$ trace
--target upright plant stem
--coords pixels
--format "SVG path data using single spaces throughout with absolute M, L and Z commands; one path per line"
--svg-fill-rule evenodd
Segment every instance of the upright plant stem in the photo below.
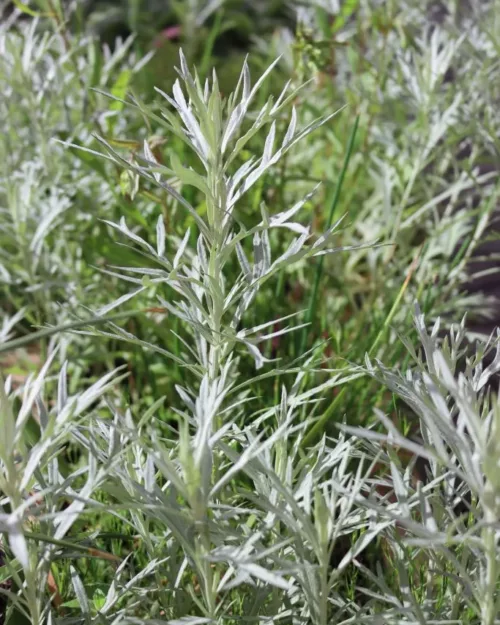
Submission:
M 359 114 L 357 114 L 349 139 L 346 153 L 337 184 L 334 191 L 330 206 L 327 224 L 327 228 L 330 228 L 333 222 L 345 176 L 352 153 L 355 139 L 359 123 Z M 318 296 L 319 287 L 323 271 L 324 256 L 320 256 L 316 269 L 313 288 L 306 316 L 306 323 L 310 324 L 313 320 Z M 308 326 L 304 326 L 302 333 L 302 337 L 300 347 L 300 354 L 304 353 L 307 342 Z

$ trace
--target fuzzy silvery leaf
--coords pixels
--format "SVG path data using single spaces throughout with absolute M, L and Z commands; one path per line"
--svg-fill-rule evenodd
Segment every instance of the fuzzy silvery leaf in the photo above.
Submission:
M 207 163 L 208 158 L 210 154 L 210 147 L 202 132 L 200 127 L 194 116 L 190 107 L 186 101 L 178 80 L 174 83 L 173 92 L 177 108 L 186 128 L 199 156 L 203 163 Z
M 59 201 L 55 202 L 53 207 L 45 215 L 39 224 L 31 240 L 30 248 L 36 256 L 40 255 L 42 247 L 48 235 L 57 227 L 59 222 L 58 218 L 68 209 L 70 208 L 71 204 L 68 199 L 60 199 Z
M 182 388 L 180 385 L 176 385 L 175 388 L 177 392 L 185 404 L 193 414 L 196 410 L 196 407 L 195 402 L 191 396 L 189 394 L 186 389 Z
M 295 134 L 296 127 L 297 123 L 297 113 L 295 107 L 293 107 L 290 122 L 283 140 L 283 145 L 286 146 L 291 142 Z
M 237 335 L 239 337 L 246 337 L 251 335 L 260 333 L 261 331 L 270 327 L 274 328 L 275 326 L 280 325 L 284 322 L 297 316 L 301 314 L 301 312 L 296 312 L 258 325 L 244 330 L 239 331 Z M 283 330 L 279 330 L 272 333 L 273 336 L 281 334 Z M 264 341 L 272 335 L 266 335 L 263 339 Z M 285 333 L 287 330 L 285 327 L 284 329 Z
M 84 485 L 78 493 L 78 498 L 73 499 L 62 515 L 58 515 L 54 521 L 55 530 L 54 534 L 54 538 L 58 540 L 64 538 L 73 525 L 78 519 L 87 506 L 93 506 L 94 502 L 91 497 L 93 492 L 97 489 L 106 478 L 109 469 L 103 468 L 98 471 L 96 465 L 97 461 L 95 457 L 91 455 L 88 461 L 88 470 L 87 479 Z M 119 460 L 117 456 L 115 462 Z
M 127 226 L 124 217 L 122 217 L 119 224 L 109 221 L 105 220 L 106 224 L 118 230 L 124 234 L 128 238 L 139 244 L 141 247 L 145 248 L 148 252 L 154 256 L 156 256 L 156 252 L 152 246 L 130 230 Z
M 255 167 L 257 167 L 257 163 L 254 156 L 252 156 L 244 162 L 233 175 L 229 178 L 228 185 L 228 192 L 230 198 L 242 180 L 244 180 Z
M 156 230 L 157 252 L 158 256 L 162 257 L 165 253 L 165 244 L 166 236 L 165 225 L 163 215 L 159 215 L 157 222 Z
M 303 249 L 304 245 L 310 236 L 309 229 L 308 229 L 299 237 L 294 239 L 283 254 L 275 260 L 272 267 L 274 271 L 278 268 L 282 266 L 288 265 L 306 256 L 308 249 Z
M 209 623 L 213 623 L 212 619 L 206 617 L 192 616 L 185 616 L 178 619 L 172 619 L 168 621 L 168 625 L 204 625 Z
M 253 238 L 254 263 L 253 272 L 253 278 L 259 278 L 265 275 L 268 271 L 271 264 L 271 252 L 268 233 L 264 231 L 261 233 L 257 232 Z
M 266 358 L 259 349 L 254 343 L 247 339 L 237 337 L 241 343 L 243 343 L 254 360 L 255 366 L 257 370 L 263 367 L 266 362 L 271 362 L 271 360 Z
M 251 187 L 267 172 L 270 167 L 279 161 L 283 153 L 281 149 L 279 149 L 273 154 L 269 153 L 273 145 L 266 142 L 266 147 L 269 152 L 265 152 L 263 156 L 250 173 L 246 175 L 239 189 L 231 193 L 228 198 L 228 204 L 231 209 Z M 270 139 L 275 139 L 272 135 Z
M 151 149 L 148 142 L 145 140 L 143 145 L 144 149 L 144 154 L 147 160 L 151 162 L 153 166 L 158 165 L 158 162 Z M 162 175 L 158 172 L 153 172 L 153 175 L 157 182 L 158 181 L 159 181 Z
M 83 412 L 98 399 L 104 395 L 113 385 L 118 383 L 119 379 L 127 376 L 129 374 L 123 374 L 123 376 L 116 376 L 120 369 L 120 367 L 104 375 L 96 382 L 83 392 L 73 397 L 68 398 L 62 410 L 58 412 L 56 419 L 56 424 L 61 425 L 70 418 L 74 418 L 78 416 Z
M 208 259 L 206 247 L 202 236 L 200 235 L 197 240 L 197 251 L 198 257 L 202 271 L 206 273 L 208 272 Z
M 17 324 L 17 323 L 23 319 L 26 312 L 26 307 L 21 307 L 12 317 L 2 314 L 2 326 L 0 329 L 0 344 L 9 340 L 12 336 L 12 330 Z
M 252 269 L 250 264 L 240 243 L 237 241 L 236 246 L 237 257 L 244 276 L 247 282 L 250 283 L 252 282 Z
M 84 586 L 75 568 L 72 566 L 70 567 L 71 575 L 71 579 L 74 591 L 81 610 L 85 625 L 89 625 L 92 621 L 90 606 Z
M 31 414 L 32 409 L 38 396 L 41 392 L 49 369 L 57 353 L 57 349 L 49 355 L 47 359 L 35 380 L 28 383 L 25 389 L 21 408 L 18 414 L 15 425 L 15 434 L 12 443 L 15 446 L 20 439 L 22 435 L 24 427 Z
M 280 56 L 273 61 L 259 78 L 251 90 L 247 100 L 249 102 L 254 98 L 263 83 L 274 69 L 276 65 L 280 62 L 281 58 Z
M 227 123 L 224 134 L 221 146 L 221 151 L 223 155 L 226 150 L 228 145 L 239 128 L 245 116 L 247 110 L 245 104 L 242 102 L 237 105 L 233 111 Z
M 21 491 L 27 489 L 32 479 L 35 472 L 40 465 L 43 465 L 43 461 L 49 451 L 55 447 L 59 441 L 58 440 L 57 436 L 45 435 L 37 444 L 32 447 L 27 458 L 23 460 L 24 467 L 22 467 L 22 477 L 19 483 L 19 487 Z
M 240 570 L 241 569 L 246 573 L 255 578 L 258 579 L 271 586 L 283 589 L 289 591 L 293 589 L 293 583 L 284 578 L 285 577 L 267 569 L 255 563 L 246 563 L 239 566 Z
M 123 295 L 113 302 L 106 305 L 95 311 L 95 315 L 100 316 L 104 316 L 112 310 L 119 306 L 128 301 L 145 290 L 148 287 L 142 287 L 138 289 L 129 293 Z
M 272 124 L 265 142 L 264 149 L 262 157 L 262 166 L 266 166 L 270 162 L 272 157 L 275 139 L 276 133 L 276 122 L 273 122 Z
M 294 231 L 300 234 L 304 234 L 310 230 L 306 227 L 293 222 L 289 222 L 289 219 L 297 213 L 311 198 L 320 186 L 318 184 L 314 189 L 292 207 L 287 210 L 272 216 L 271 217 L 269 223 L 269 227 L 283 227 Z
M 187 245 L 189 241 L 190 233 L 190 229 L 188 228 L 178 248 L 173 261 L 173 265 L 174 269 L 178 267 Z
M 156 121 L 160 122 L 161 125 L 166 127 L 171 132 L 185 143 L 188 147 L 196 152 L 196 148 L 190 136 L 186 133 L 177 117 L 170 111 L 164 109 L 161 113 L 161 117 L 160 117 L 142 103 L 138 104 L 140 110 Z M 155 91 L 161 95 L 177 112 L 178 110 L 178 106 L 177 102 L 162 90 L 155 86 Z
M 25 537 L 17 521 L 14 524 L 8 523 L 8 539 L 9 545 L 15 557 L 26 571 L 30 567 L 29 560 L 29 553 Z
M 67 378 L 67 360 L 63 364 L 59 373 L 58 381 L 57 400 L 57 411 L 59 412 L 63 410 L 66 404 L 68 399 Z

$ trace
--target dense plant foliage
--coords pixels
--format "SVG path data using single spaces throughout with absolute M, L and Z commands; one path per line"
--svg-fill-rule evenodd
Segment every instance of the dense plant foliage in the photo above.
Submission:
M 41 0 L 31 5 L 16 1 L 0 25 L 1 138 L 0 201 L 0 624 L 231 623 L 455 623 L 490 625 L 500 622 L 499 503 L 500 412 L 497 395 L 500 360 L 494 298 L 483 290 L 496 275 L 495 218 L 498 200 L 499 40 L 494 1 L 471 5 L 450 0 L 424 8 L 420 2 L 254 2 L 244 18 L 245 2 L 213 2 L 129 3 L 121 14 L 111 2 L 74 4 Z M 104 41 L 104 23 L 124 21 L 133 38 Z M 248 15 L 260 26 L 249 35 Z M 225 42 L 238 40 L 226 55 Z

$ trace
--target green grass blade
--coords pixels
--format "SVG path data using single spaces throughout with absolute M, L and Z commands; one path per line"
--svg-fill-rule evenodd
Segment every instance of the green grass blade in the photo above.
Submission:
M 359 114 L 357 114 L 349 139 L 346 153 L 337 184 L 333 193 L 327 224 L 327 229 L 331 227 L 335 216 L 337 207 L 346 173 L 353 150 L 356 135 L 359 124 Z M 318 292 L 323 270 L 324 256 L 320 256 L 318 262 L 316 269 L 314 282 L 308 309 L 306 316 L 306 323 L 310 324 L 314 320 L 316 306 L 318 297 Z M 307 340 L 308 326 L 303 328 L 300 349 L 300 354 L 305 351 Z
M 369 356 L 373 354 L 390 325 L 406 291 L 417 266 L 420 255 L 421 248 L 417 253 L 409 269 L 406 277 L 385 320 L 368 352 Z M 344 386 L 321 417 L 309 431 L 304 438 L 302 442 L 303 447 L 312 444 L 324 431 L 327 423 L 342 399 L 348 387 Z

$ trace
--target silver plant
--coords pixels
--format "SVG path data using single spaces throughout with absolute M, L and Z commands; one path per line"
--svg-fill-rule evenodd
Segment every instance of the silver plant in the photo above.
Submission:
M 499 411 L 498 397 L 492 393 L 491 386 L 500 369 L 499 334 L 473 348 L 466 341 L 465 323 L 454 326 L 444 340 L 439 335 L 439 319 L 428 333 L 423 315 L 417 307 L 415 323 L 420 345 L 419 351 L 410 341 L 404 340 L 414 364 L 404 374 L 390 370 L 378 362 L 366 361 L 366 371 L 385 385 L 410 408 L 420 427 L 409 437 L 386 415 L 379 410 L 377 415 L 387 434 L 347 427 L 347 431 L 376 443 L 374 450 L 380 451 L 380 444 L 387 445 L 386 460 L 390 477 L 383 484 L 395 493 L 392 502 L 385 493 L 382 498 L 369 499 L 382 518 L 395 520 L 404 533 L 396 532 L 393 524 L 390 529 L 391 554 L 401 585 L 401 594 L 390 592 L 382 577 L 365 570 L 385 596 L 385 601 L 393 606 L 386 615 L 394 619 L 405 618 L 404 622 L 435 623 L 476 623 L 486 625 L 497 623 L 500 606 L 499 533 L 500 492 L 498 479 Z M 395 452 L 397 448 L 407 450 L 414 458 L 405 464 Z M 418 457 L 423 467 L 416 483 L 412 476 Z M 488 366 L 483 360 L 492 352 Z M 415 567 L 407 567 L 411 560 L 415 561 Z
M 152 443 L 148 445 L 141 431 L 130 438 L 125 457 L 129 458 L 115 474 L 120 499 L 134 506 L 140 491 L 142 502 L 133 513 L 134 525 L 148 546 L 153 560 L 159 563 L 158 550 L 147 533 L 153 518 L 165 528 L 170 552 L 168 579 L 176 579 L 176 593 L 186 601 L 186 570 L 195 570 L 202 594 L 198 605 L 206 619 L 217 620 L 234 587 L 249 583 L 256 586 L 250 614 L 268 614 L 267 619 L 281 619 L 283 592 L 295 606 L 293 620 L 301 614 L 315 622 L 327 624 L 339 573 L 367 543 L 366 539 L 346 554 L 336 573 L 329 573 L 329 559 L 339 534 L 354 532 L 362 524 L 358 511 L 352 510 L 353 498 L 338 498 L 331 471 L 338 471 L 337 479 L 359 491 L 363 480 L 345 473 L 351 443 L 342 441 L 336 449 L 321 445 L 321 462 L 299 469 L 300 436 L 293 444 L 290 433 L 302 431 L 309 420 L 307 406 L 316 404 L 321 392 L 345 381 L 338 374 L 319 387 L 300 393 L 305 372 L 300 373 L 292 391 L 283 390 L 280 404 L 253 418 L 249 390 L 252 380 L 238 380 L 239 347 L 246 348 L 259 370 L 267 362 L 257 345 L 273 336 L 294 330 L 288 327 L 275 333 L 268 331 L 274 320 L 246 329 L 244 319 L 261 285 L 281 269 L 299 261 L 335 251 L 330 245 L 339 223 L 315 238 L 308 227 L 296 220 L 296 215 L 311 196 L 307 195 L 287 210 L 273 216 L 262 203 L 260 221 L 247 230 L 238 218 L 237 204 L 250 188 L 303 138 L 335 114 L 318 119 L 299 130 L 295 108 L 282 138 L 278 137 L 278 122 L 298 92 L 285 88 L 275 101 L 270 97 L 256 114 L 250 115 L 252 101 L 276 64 L 271 65 L 253 87 L 246 62 L 234 93 L 222 100 L 216 76 L 204 85 L 189 70 L 181 52 L 179 78 L 173 88 L 173 97 L 160 92 L 168 105 L 158 117 L 136 99 L 132 103 L 168 132 L 181 139 L 196 154 L 200 169 L 188 168 L 173 154 L 170 167 L 158 163 L 146 141 L 139 165 L 126 160 L 103 138 L 107 158 L 166 191 L 190 213 L 199 231 L 195 248 L 190 246 L 190 231 L 181 240 L 166 234 L 162 216 L 157 221 L 155 247 L 128 228 L 125 221 L 110 223 L 159 268 L 115 268 L 137 287 L 97 313 L 105 313 L 140 293 L 170 287 L 178 297 L 172 301 L 158 294 L 161 305 L 181 322 L 190 339 L 184 339 L 185 361 L 115 327 L 105 334 L 137 342 L 177 360 L 185 368 L 188 382 L 176 388 L 184 407 L 176 410 L 179 422 L 177 437 L 162 439 L 150 421 L 154 412 L 141 420 Z M 203 218 L 172 184 L 176 179 L 201 191 L 207 210 Z M 245 145 L 268 124 L 263 153 L 237 165 L 237 159 Z M 276 227 L 290 231 L 294 237 L 280 257 L 273 260 L 269 235 Z M 249 513 L 239 508 L 248 497 L 260 528 L 252 533 L 243 520 Z M 234 491 L 234 476 L 248 474 L 257 493 Z M 231 258 L 237 259 L 241 272 L 232 285 L 224 273 Z M 269 606 L 260 606 L 257 595 L 279 592 Z M 274 526 L 289 526 L 290 535 L 283 541 Z M 107 441 L 114 439 L 110 428 L 101 430 Z M 339 521 L 333 525 L 329 518 L 339 510 Z M 250 239 L 253 259 L 244 249 Z M 348 610 L 338 596 L 338 611 Z M 175 252 L 166 253 L 167 245 L 175 245 Z M 303 594 L 291 599 L 299 586 Z M 263 438 L 263 428 L 269 428 L 269 437 Z M 153 477 L 160 473 L 162 488 Z M 182 547 L 183 557 L 177 556 L 176 547 Z M 290 444 L 296 452 L 287 458 Z M 300 413 L 304 423 L 296 422 Z
M 47 384 L 48 374 L 57 353 L 54 349 L 37 375 L 28 378 L 21 389 L 14 390 L 10 378 L 5 379 L 0 373 L 0 409 L 2 432 L 0 443 L 0 530 L 8 540 L 0 542 L 2 553 L 8 548 L 12 556 L 6 563 L 9 576 L 18 590 L 2 591 L 9 601 L 7 616 L 12 622 L 23 616 L 33 625 L 41 625 L 52 620 L 51 598 L 47 586 L 52 562 L 71 544 L 64 541 L 72 526 L 89 504 L 94 507 L 92 496 L 106 478 L 110 465 L 98 464 L 90 451 L 84 468 L 76 467 L 68 476 L 62 469 L 58 456 L 63 447 L 74 440 L 74 431 L 89 413 L 89 408 L 105 394 L 120 377 L 111 372 L 84 391 L 73 395 L 68 392 L 66 363 L 58 374 L 56 400 L 49 403 L 43 400 L 44 388 Z M 27 433 L 30 419 L 35 419 L 40 430 L 39 438 L 33 443 Z M 4 323 L 4 330 L 9 330 L 15 318 Z M 63 503 L 69 499 L 69 506 L 63 510 Z M 7 335 L 5 331 L 0 338 L 3 343 Z
M 136 297 L 154 300 L 179 323 L 182 350 L 176 353 L 110 323 L 101 335 L 134 343 L 177 364 L 186 373 L 175 397 L 155 397 L 150 408 L 128 406 L 114 385 L 121 373 L 113 371 L 74 395 L 68 389 L 71 365 L 53 378 L 55 343 L 48 346 L 49 357 L 41 372 L 16 390 L 9 379 L 0 381 L 0 522 L 8 570 L 16 586 L 9 596 L 11 623 L 19 613 L 32 623 L 151 624 L 235 623 L 244 618 L 256 623 L 314 624 L 395 623 L 490 625 L 499 622 L 498 515 L 498 400 L 489 388 L 500 366 L 496 338 L 478 345 L 475 353 L 467 350 L 463 323 L 443 341 L 437 324 L 429 334 L 419 310 L 414 321 L 422 351 L 405 338 L 413 364 L 402 372 L 370 358 L 364 367 L 329 372 L 323 385 L 307 386 L 318 365 L 313 351 L 291 365 L 268 362 L 260 348 L 267 339 L 297 329 L 292 316 L 281 319 L 282 330 L 271 329 L 276 319 L 248 323 L 261 286 L 282 269 L 332 251 L 339 224 L 318 237 L 297 217 L 312 196 L 308 194 L 282 213 L 274 214 L 264 203 L 251 226 L 244 226 L 238 210 L 248 192 L 287 155 L 294 164 L 316 151 L 324 139 L 317 139 L 298 155 L 295 144 L 332 116 L 300 126 L 301 111 L 284 114 L 298 94 L 288 86 L 276 100 L 269 98 L 253 109 L 271 66 L 253 86 L 246 63 L 234 94 L 223 100 L 215 77 L 203 86 L 182 57 L 172 96 L 160 92 L 161 113 L 137 100 L 116 101 L 113 130 L 125 133 L 128 104 L 165 135 L 177 137 L 198 160 L 193 168 L 174 154 L 168 166 L 158 162 L 148 141 L 135 161 L 125 158 L 101 136 L 108 162 L 128 171 L 134 184 L 154 185 L 189 214 L 198 231 L 177 236 L 167 230 L 162 217 L 152 223 L 153 241 L 125 221 L 107 223 L 148 260 L 145 267 L 114 267 L 108 272 L 134 286 L 132 291 L 94 309 L 98 318 Z M 393 119 L 383 119 L 375 126 L 368 196 L 349 236 L 342 277 L 365 265 L 385 276 L 389 249 L 358 246 L 377 237 L 406 241 L 417 222 L 430 236 L 417 277 L 449 271 L 446 259 L 463 236 L 472 234 L 471 247 L 478 243 L 498 191 L 488 190 L 488 205 L 473 229 L 468 207 L 456 217 L 454 205 L 476 182 L 487 184 L 492 177 L 477 174 L 475 151 L 470 159 L 472 175 L 461 174 L 443 191 L 444 169 L 454 158 L 437 159 L 439 142 L 465 117 L 479 115 L 495 63 L 480 71 L 471 48 L 492 58 L 492 41 L 469 23 L 466 38 L 438 30 L 416 40 L 417 52 L 402 52 L 397 33 L 390 33 L 385 44 L 399 73 L 380 97 L 404 99 L 412 111 L 426 113 L 399 136 Z M 12 282 L 25 277 L 25 269 L 34 268 L 33 287 L 55 253 L 64 278 L 68 258 L 41 243 L 66 217 L 36 195 L 39 171 L 53 164 L 36 150 L 48 148 L 53 108 L 35 110 L 41 141 L 30 144 L 27 130 L 21 139 L 38 155 L 21 173 L 22 152 L 9 135 L 4 146 L 13 146 L 14 175 L 7 166 L 1 182 L 11 195 L 2 225 L 7 236 L 20 233 L 31 256 L 22 271 L 4 257 L 3 277 Z M 363 375 L 369 375 L 404 401 L 420 430 L 411 437 L 382 412 L 376 413 L 387 432 L 355 430 L 304 449 L 304 438 L 322 409 L 324 393 Z M 134 552 L 118 564 L 99 610 L 93 606 L 75 555 L 78 544 L 70 535 L 76 521 L 96 512 L 112 515 L 129 530 L 149 559 L 146 567 L 134 571 Z M 78 609 L 69 616 L 55 615 L 46 588 L 51 563 L 64 556 L 73 559 L 67 568 Z M 5 38 L 4 66 L 37 68 L 38 51 L 59 45 L 30 31 L 23 44 L 15 36 Z M 256 382 L 286 374 L 290 382 L 276 387 L 276 400 L 259 409 L 253 394 Z M 94 183 L 106 201 L 112 191 L 81 171 L 53 193 L 59 208 L 67 208 L 67 185 Z M 471 86 L 467 97 L 458 100 L 455 89 L 443 90 L 443 78 L 452 60 Z M 81 465 L 65 475 L 59 450 L 68 443 L 82 451 Z M 498 117 L 490 106 L 477 152 L 490 145 Z M 378 540 L 385 546 L 386 560 L 372 566 L 363 561 L 364 551 Z M 25 309 L 1 322 L 0 344 L 9 340 Z M 406 3 L 401 22 L 428 25 L 416 4 Z M 289 237 L 286 251 L 274 258 L 271 239 L 279 228 Z M 450 294 L 463 277 L 467 256 L 450 271 Z M 184 187 L 192 186 L 207 208 L 205 214 L 187 200 Z M 245 160 L 244 151 L 262 134 L 264 150 Z M 15 211 L 22 194 L 36 198 L 37 211 L 23 205 L 24 214 Z M 64 81 L 60 85 L 75 116 L 80 104 Z M 90 152 L 88 127 L 76 125 L 75 133 Z M 256 375 L 243 377 L 242 360 L 253 357 Z M 41 435 L 33 442 L 26 426 L 34 418 Z M 49 78 L 64 72 L 48 54 Z M 165 402 L 178 421 L 166 423 L 161 419 Z M 373 60 L 384 58 L 380 40 L 373 43 Z M 350 70 L 343 64 L 336 79 L 344 86 Z M 67 156 L 57 145 L 56 174 Z M 42 230 L 22 231 L 29 216 Z M 34 96 L 21 88 L 23 107 Z M 359 80 L 352 88 L 363 96 L 365 87 Z M 434 177 L 424 174 L 430 163 L 437 167 Z M 424 460 L 424 469 L 415 480 L 416 465 Z M 372 7 L 360 2 L 367 20 Z M 336 3 L 300 3 L 328 8 Z M 387 473 L 375 478 L 381 464 Z M 106 67 L 114 68 L 110 52 Z
M 49 322 L 64 322 L 68 312 L 58 304 L 65 300 L 73 307 L 84 300 L 91 285 L 85 284 L 81 242 L 82 233 L 92 227 L 91 215 L 77 210 L 76 192 L 84 189 L 95 215 L 108 213 L 115 199 L 106 178 L 74 159 L 70 166 L 64 148 L 53 139 L 62 134 L 85 144 L 92 140 L 90 131 L 93 124 L 104 132 L 115 125 L 123 127 L 125 118 L 101 105 L 105 100 L 96 94 L 89 96 L 91 87 L 110 88 L 120 74 L 132 75 L 143 67 L 149 56 L 139 61 L 131 51 L 132 39 L 118 44 L 113 51 L 105 47 L 101 52 L 90 38 L 67 42 L 62 32 L 41 31 L 39 20 L 35 19 L 28 23 L 19 19 L 19 11 L 15 12 L 0 25 L 0 85 L 3 95 L 0 105 L 0 118 L 8 121 L 0 138 L 0 286 L 4 301 L 15 308 L 25 306 L 27 320 L 36 325 Z M 79 97 L 83 89 L 88 95 Z

